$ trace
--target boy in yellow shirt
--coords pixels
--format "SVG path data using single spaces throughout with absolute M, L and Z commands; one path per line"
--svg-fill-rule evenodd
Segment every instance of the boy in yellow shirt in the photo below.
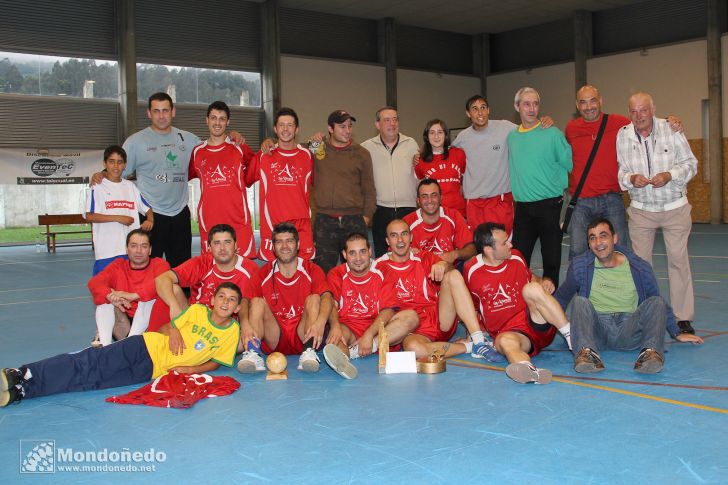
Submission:
M 238 323 L 231 316 L 239 311 L 242 294 L 238 286 L 228 282 L 219 285 L 215 292 L 212 311 L 203 305 L 195 304 L 171 322 L 165 325 L 157 332 L 149 332 L 128 338 L 100 348 L 91 347 L 77 353 L 63 354 L 16 368 L 0 369 L 0 408 L 23 399 L 65 392 L 102 389 L 142 383 L 165 374 L 171 369 L 181 373 L 202 373 L 217 369 L 221 364 L 232 368 L 241 330 Z

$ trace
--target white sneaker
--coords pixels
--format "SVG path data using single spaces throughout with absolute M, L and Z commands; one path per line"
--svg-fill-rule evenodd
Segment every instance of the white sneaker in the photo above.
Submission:
M 356 367 L 350 362 L 350 360 L 338 346 L 334 344 L 327 344 L 323 350 L 324 357 L 327 363 L 333 370 L 346 379 L 353 379 L 357 377 L 358 371 Z
M 513 380 L 519 383 L 527 384 L 531 383 L 538 384 L 547 384 L 551 382 L 552 378 L 552 372 L 546 369 L 536 368 L 531 362 L 520 362 L 516 363 L 512 363 L 506 367 L 506 374 Z
M 349 347 L 349 359 L 353 360 L 361 357 L 359 353 L 359 348 L 358 343 L 354 345 Z M 377 353 L 378 352 L 377 341 L 378 340 L 374 340 L 372 348 L 372 355 Z
M 300 356 L 298 365 L 297 369 L 304 372 L 318 372 L 320 367 L 320 360 L 316 352 L 313 348 L 307 348 Z
M 253 351 L 244 351 L 240 360 L 237 365 L 237 368 L 240 373 L 247 374 L 265 371 L 266 367 L 263 358 L 257 353 Z

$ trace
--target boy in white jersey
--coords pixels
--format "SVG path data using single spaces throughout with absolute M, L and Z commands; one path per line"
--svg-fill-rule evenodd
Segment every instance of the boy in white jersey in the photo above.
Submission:
M 140 227 L 146 231 L 151 231 L 154 221 L 152 209 L 142 196 L 135 184 L 121 177 L 127 162 L 127 155 L 124 149 L 117 145 L 111 145 L 104 152 L 104 166 L 106 170 L 106 178 L 92 188 L 87 199 L 85 209 L 85 219 L 92 223 L 95 256 L 96 260 L 93 269 L 93 275 L 97 274 L 115 259 L 126 256 L 126 237 L 129 232 Z M 140 213 L 145 214 L 146 220 L 140 225 Z

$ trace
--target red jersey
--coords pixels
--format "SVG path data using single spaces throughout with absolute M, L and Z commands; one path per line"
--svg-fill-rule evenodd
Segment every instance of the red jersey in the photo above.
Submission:
M 237 244 L 241 255 L 248 257 L 255 257 L 255 246 L 247 200 L 246 181 L 246 172 L 249 161 L 253 154 L 247 145 L 237 146 L 229 141 L 217 146 L 209 146 L 206 141 L 193 148 L 189 168 L 189 178 L 200 178 L 201 194 L 198 209 L 198 215 L 201 243 L 204 251 L 207 243 L 207 234 L 212 227 L 221 223 L 229 224 L 236 230 Z
M 363 276 L 357 277 L 350 272 L 348 266 L 344 263 L 333 268 L 328 274 L 328 283 L 337 305 L 339 320 L 353 331 L 356 336 L 360 337 L 369 327 L 377 316 L 383 309 L 397 307 L 391 287 L 388 295 L 385 291 L 384 276 L 378 269 L 371 270 Z
M 622 115 L 609 114 L 609 116 L 603 137 L 584 185 L 579 197 L 593 197 L 612 192 L 620 193 L 621 189 L 618 181 L 618 167 L 616 149 L 616 140 L 619 129 L 629 124 L 630 120 Z M 573 195 L 582 175 L 592 149 L 604 114 L 602 114 L 599 119 L 592 122 L 587 122 L 581 117 L 569 121 L 565 130 L 565 136 L 572 149 L 573 168 L 569 175 L 569 192 Z
M 308 221 L 309 226 L 311 216 L 309 199 L 313 178 L 313 161 L 310 151 L 298 145 L 294 150 L 273 149 L 268 155 L 258 152 L 250 166 L 250 180 L 259 181 L 260 219 L 261 246 L 259 250 L 259 258 L 268 261 L 274 260 L 271 237 L 273 227 L 279 223 L 288 221 L 301 220 Z M 310 259 L 312 254 L 301 255 L 305 259 Z
M 215 289 L 223 282 L 230 282 L 236 284 L 241 290 L 245 298 L 250 298 L 248 284 L 252 276 L 257 273 L 258 267 L 254 262 L 236 254 L 237 261 L 233 270 L 226 272 L 220 270 L 216 265 L 214 259 L 210 253 L 204 253 L 189 260 L 173 269 L 181 287 L 190 287 L 189 304 L 199 303 L 210 306 L 214 296 Z
M 521 253 L 513 248 L 511 258 L 496 266 L 488 266 L 483 260 L 483 255 L 479 254 L 467 262 L 464 267 L 464 274 L 466 283 L 471 292 L 475 306 L 478 310 L 485 328 L 494 339 L 500 332 L 508 330 L 512 325 L 521 325 L 528 322 L 527 305 L 522 296 L 523 287 L 531 280 L 531 273 Z
M 205 374 L 184 374 L 173 371 L 169 371 L 168 373 L 159 377 L 149 384 L 123 395 L 109 397 L 104 401 L 119 404 L 132 404 L 172 408 L 189 408 L 201 399 L 228 395 L 233 393 L 239 389 L 240 383 L 230 376 L 212 376 Z
M 422 208 L 405 216 L 404 220 L 410 227 L 412 238 L 412 246 L 427 251 L 440 254 L 462 248 L 473 241 L 473 235 L 462 215 L 458 211 L 440 206 L 439 220 L 433 224 L 426 224 L 422 217 Z
M 251 297 L 264 297 L 280 326 L 289 328 L 297 326 L 303 313 L 305 300 L 309 295 L 316 294 L 321 295 L 329 290 L 323 270 L 319 266 L 312 262 L 299 257 L 297 261 L 297 270 L 291 278 L 286 278 L 279 270 L 276 260 L 269 262 L 259 269 L 252 279 L 250 285 Z
M 107 303 L 106 296 L 113 290 L 123 291 L 140 294 L 140 301 L 149 301 L 157 298 L 155 283 L 155 278 L 171 268 L 165 259 L 155 257 L 150 259 L 148 265 L 141 269 L 133 269 L 127 259 L 120 258 L 113 261 L 103 270 L 88 281 L 88 287 L 95 305 L 101 305 Z M 130 316 L 134 316 L 138 306 L 138 302 L 134 301 L 126 312 Z
M 455 147 L 450 147 L 448 151 L 448 158 L 443 160 L 443 154 L 433 155 L 432 161 L 427 162 L 422 159 L 419 160 L 415 167 L 415 173 L 418 179 L 430 178 L 438 181 L 441 189 L 441 202 L 442 206 L 458 210 L 464 217 L 466 204 L 462 192 L 462 181 L 466 165 L 466 158 L 465 153 L 462 149 Z

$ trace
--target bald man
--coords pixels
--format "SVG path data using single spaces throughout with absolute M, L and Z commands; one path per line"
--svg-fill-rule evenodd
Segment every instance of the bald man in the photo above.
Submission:
M 655 233 L 661 228 L 666 247 L 670 293 L 670 301 L 682 332 L 694 334 L 691 323 L 694 317 L 694 294 L 687 245 L 692 226 L 691 207 L 687 197 L 687 184 L 696 175 L 697 161 L 684 134 L 672 132 L 666 119 L 656 118 L 654 101 L 648 93 L 638 92 L 629 97 L 629 114 L 632 122 L 620 130 L 617 137 L 618 174 L 620 186 L 629 192 L 631 202 L 627 212 L 629 219 L 629 227 L 634 253 L 651 264 Z

